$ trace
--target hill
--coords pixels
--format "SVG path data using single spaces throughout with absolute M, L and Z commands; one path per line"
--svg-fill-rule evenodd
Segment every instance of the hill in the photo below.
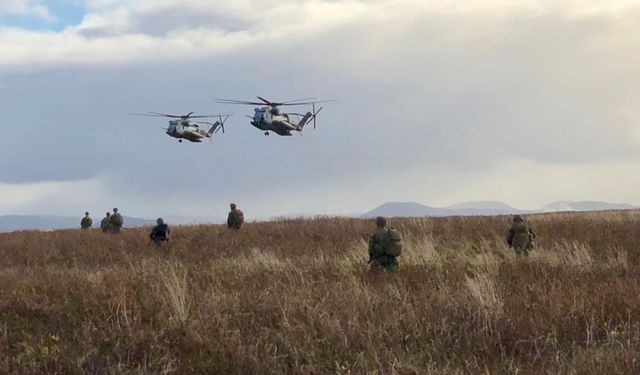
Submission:
M 388 202 L 363 215 L 368 218 L 379 216 L 394 217 L 434 217 L 457 216 L 488 216 L 514 214 L 534 213 L 534 211 L 519 210 L 500 202 L 475 202 L 463 203 L 441 208 L 432 207 L 412 202 Z
M 75 229 L 79 227 L 81 218 L 59 216 L 39 215 L 6 215 L 0 217 L 0 232 L 8 232 L 22 230 L 40 230 Z M 128 228 L 153 225 L 155 221 L 151 220 L 130 217 L 124 216 L 124 227 Z M 101 218 L 93 218 L 93 228 L 99 227 Z
M 640 207 L 627 204 L 617 204 L 593 201 L 580 201 L 576 202 L 568 201 L 563 201 L 561 202 L 554 202 L 543 207 L 540 211 L 543 212 L 568 212 L 577 211 L 581 212 L 586 211 L 599 211 L 622 210 L 636 209 Z
M 412 202 L 391 202 L 385 203 L 369 212 L 365 213 L 362 217 L 370 218 L 378 216 L 393 217 L 433 217 L 456 216 L 486 216 L 541 213 L 562 212 L 575 212 L 597 211 L 618 210 L 637 209 L 638 207 L 627 204 L 614 204 L 603 202 L 558 202 L 546 205 L 542 208 L 537 210 L 524 210 L 515 208 L 501 202 L 489 201 L 480 201 L 478 202 L 472 202 L 456 204 L 442 208 L 436 208 Z
M 370 220 L 335 218 L 248 223 L 241 231 L 231 232 L 221 225 L 174 227 L 172 242 L 164 249 L 149 248 L 146 229 L 126 229 L 120 236 L 93 231 L 16 232 L 0 235 L 0 373 L 436 373 L 560 373 L 639 374 L 640 330 L 640 251 L 639 210 L 599 213 L 536 214 L 528 219 L 538 234 L 537 246 L 530 257 L 519 259 L 504 245 L 504 234 L 510 223 L 503 217 L 398 218 L 393 225 L 403 233 L 405 247 L 398 272 L 390 274 L 367 271 L 367 240 L 374 228 Z

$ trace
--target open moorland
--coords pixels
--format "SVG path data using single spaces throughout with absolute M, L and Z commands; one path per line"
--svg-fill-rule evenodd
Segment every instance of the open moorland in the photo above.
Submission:
M 147 229 L 126 230 L 122 235 L 106 235 L 98 231 L 20 232 L 0 235 L 0 373 L 402 373 L 513 373 L 640 374 L 640 211 L 541 215 L 528 218 L 538 236 L 537 247 L 528 259 L 516 258 L 503 242 L 511 220 L 506 217 L 392 219 L 392 226 L 402 231 L 406 241 L 399 272 L 392 274 L 367 272 L 367 238 L 374 228 L 371 220 L 328 218 L 251 223 L 235 234 L 220 226 L 175 227 L 171 246 L 160 251 L 148 246 Z

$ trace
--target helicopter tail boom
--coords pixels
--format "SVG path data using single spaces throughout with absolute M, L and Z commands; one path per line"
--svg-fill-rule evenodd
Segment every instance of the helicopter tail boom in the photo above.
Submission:
M 298 127 L 302 130 L 304 126 L 308 123 L 310 119 L 314 116 L 311 112 L 307 112 L 298 123 Z
M 209 135 L 213 135 L 221 124 L 223 124 L 219 121 L 217 121 L 213 124 L 212 124 L 208 132 Z

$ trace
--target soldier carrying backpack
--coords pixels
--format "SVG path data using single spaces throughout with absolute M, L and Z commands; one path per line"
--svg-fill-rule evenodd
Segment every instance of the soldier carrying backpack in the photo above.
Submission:
M 90 229 L 92 226 L 93 222 L 90 216 L 89 217 L 89 212 L 85 212 L 85 216 L 81 219 L 81 229 L 86 230 Z
M 388 228 L 386 218 L 382 217 L 376 217 L 376 230 L 369 240 L 369 262 L 371 269 L 384 269 L 391 272 L 397 270 L 399 266 L 397 258 L 402 252 L 402 239 L 401 234 L 397 230 Z
M 106 215 L 101 221 L 100 227 L 103 233 L 107 233 L 111 231 L 110 222 L 110 217 L 111 213 L 110 212 L 106 212 Z
M 235 203 L 231 203 L 230 206 L 231 210 L 228 215 L 227 224 L 229 229 L 238 230 L 241 228 L 244 222 L 244 215 L 242 211 L 238 209 Z
M 164 244 L 170 240 L 170 230 L 168 225 L 164 223 L 163 218 L 158 218 L 156 222 L 157 224 L 153 227 L 149 237 L 152 242 L 158 247 L 160 247 Z
M 113 208 L 113 213 L 109 218 L 109 227 L 111 232 L 114 233 L 120 233 L 124 222 L 123 218 L 120 213 L 119 213 L 117 208 Z
M 514 215 L 513 222 L 507 236 L 507 242 L 510 248 L 514 249 L 517 255 L 528 255 L 535 245 L 534 242 L 536 235 L 530 227 L 526 225 L 522 216 L 520 215 Z

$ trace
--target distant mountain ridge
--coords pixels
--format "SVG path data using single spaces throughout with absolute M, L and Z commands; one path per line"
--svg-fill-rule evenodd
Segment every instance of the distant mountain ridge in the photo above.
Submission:
M 576 202 L 564 201 L 547 204 L 540 210 L 543 212 L 557 212 L 580 211 L 594 211 L 617 210 L 637 209 L 639 207 L 627 204 L 617 204 L 593 201 L 580 201 Z
M 6 215 L 0 217 L 0 232 L 8 232 L 22 230 L 45 230 L 68 229 L 75 229 L 80 227 L 80 223 L 81 217 L 70 217 L 50 215 Z M 153 220 L 130 217 L 124 216 L 124 227 L 127 228 L 145 226 L 154 224 Z M 102 217 L 97 218 L 93 218 L 93 228 L 99 228 Z
M 617 210 L 636 209 L 640 207 L 627 204 L 619 204 L 591 201 L 581 201 L 573 202 L 569 201 L 549 203 L 538 210 L 523 210 L 512 207 L 502 202 L 490 201 L 480 201 L 456 204 L 442 208 L 432 207 L 413 202 L 389 202 L 385 203 L 371 211 L 366 213 L 361 217 L 369 218 L 378 216 L 395 217 L 421 217 L 466 216 L 486 216 L 542 213 L 557 212 L 572 212 Z

